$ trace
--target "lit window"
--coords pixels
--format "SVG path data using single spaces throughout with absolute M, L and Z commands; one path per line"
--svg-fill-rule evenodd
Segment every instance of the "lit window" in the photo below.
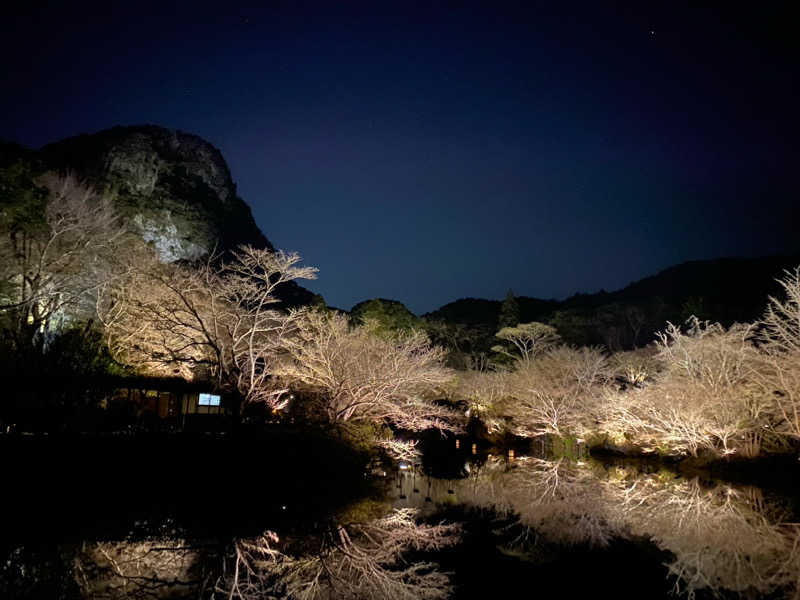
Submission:
M 199 394 L 198 406 L 220 406 L 221 397 L 218 395 L 209 394 L 205 393 Z

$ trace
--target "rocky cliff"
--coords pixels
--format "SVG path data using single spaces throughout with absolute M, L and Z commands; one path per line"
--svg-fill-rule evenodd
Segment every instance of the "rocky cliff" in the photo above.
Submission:
M 229 169 L 219 150 L 198 136 L 153 126 L 135 127 L 119 127 L 93 134 L 76 136 L 44 147 L 40 154 L 45 163 L 52 168 L 74 170 L 114 196 L 121 211 L 147 241 L 152 241 L 164 260 L 195 259 L 209 252 L 217 244 L 223 248 L 229 248 L 243 242 L 273 248 L 254 223 L 249 207 L 237 195 Z
M 88 135 L 80 135 L 46 146 L 36 153 L 44 168 L 73 171 L 96 187 L 112 195 L 120 211 L 130 226 L 139 232 L 145 240 L 152 243 L 165 261 L 194 260 L 206 255 L 215 249 L 223 251 L 244 244 L 275 249 L 255 223 L 248 205 L 239 197 L 229 169 L 220 151 L 198 136 L 160 127 L 148 125 L 115 128 Z M 304 304 L 311 301 L 314 294 L 291 282 L 280 290 L 281 299 L 290 304 Z

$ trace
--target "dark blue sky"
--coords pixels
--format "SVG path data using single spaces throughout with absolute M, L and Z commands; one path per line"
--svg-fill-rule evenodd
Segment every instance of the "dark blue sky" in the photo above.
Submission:
M 309 287 L 343 309 L 370 297 L 395 298 L 420 314 L 462 296 L 501 298 L 510 287 L 519 295 L 554 297 L 618 287 L 680 261 L 731 255 L 750 256 L 800 251 L 793 209 L 798 200 L 796 40 L 788 5 L 760 3 L 747 12 L 703 10 L 671 3 L 610 4 L 602 9 L 567 2 L 557 15 L 547 3 L 396 3 L 393 14 L 353 6 L 331 9 L 332 3 L 284 2 L 257 9 L 230 3 L 33 3 L 1 16 L 4 88 L 0 102 L 0 136 L 35 147 L 69 136 L 122 124 L 153 123 L 198 134 L 221 149 L 261 229 L 277 247 L 299 251 L 321 274 Z

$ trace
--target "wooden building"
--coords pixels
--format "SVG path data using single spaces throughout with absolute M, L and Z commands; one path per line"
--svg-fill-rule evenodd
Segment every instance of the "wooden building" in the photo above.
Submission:
M 157 431 L 219 431 L 226 428 L 233 413 L 228 399 L 224 395 L 213 391 L 208 384 L 189 383 L 181 379 L 163 379 L 137 378 L 119 381 L 105 404 L 106 409 L 139 428 Z

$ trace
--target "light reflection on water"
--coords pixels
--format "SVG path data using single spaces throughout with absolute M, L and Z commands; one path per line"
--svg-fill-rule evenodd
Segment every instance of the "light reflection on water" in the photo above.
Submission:
M 34 578 L 58 577 L 53 587 L 62 590 L 59 597 L 112 598 L 234 597 L 385 598 L 446 598 L 459 592 L 446 568 L 437 565 L 437 554 L 460 543 L 459 523 L 440 523 L 439 516 L 457 508 L 467 520 L 471 509 L 496 512 L 499 522 L 487 554 L 498 550 L 523 564 L 543 560 L 545 553 L 569 553 L 586 546 L 601 550 L 620 539 L 652 544 L 669 554 L 666 565 L 676 591 L 686 594 L 728 592 L 761 596 L 774 592 L 794 598 L 800 588 L 800 529 L 785 501 L 754 486 L 704 483 L 700 479 L 679 477 L 667 470 L 642 471 L 632 466 L 606 466 L 586 457 L 554 459 L 479 455 L 467 457 L 451 478 L 432 477 L 419 465 L 387 474 L 385 498 L 367 498 L 326 519 L 290 526 L 273 518 L 261 536 L 227 539 L 196 539 L 188 532 L 161 525 L 159 531 L 141 532 L 126 539 L 60 544 L 45 557 L 20 546 L 11 550 L 0 569 L 0 590 L 6 597 L 25 596 L 25 590 L 36 589 Z
M 424 514 L 433 514 L 443 506 L 488 507 L 515 516 L 515 524 L 505 527 L 511 534 L 499 540 L 504 551 L 517 557 L 535 559 L 542 545 L 605 547 L 614 539 L 648 540 L 673 556 L 666 566 L 674 580 L 675 591 L 692 595 L 699 590 L 765 594 L 784 589 L 789 597 L 797 597 L 800 581 L 800 525 L 794 519 L 788 502 L 766 495 L 756 486 L 702 483 L 698 477 L 682 478 L 665 469 L 648 475 L 631 466 L 606 467 L 594 460 L 545 459 L 523 455 L 512 461 L 494 456 L 480 464 L 464 463 L 462 479 L 438 479 L 419 472 L 401 472 L 391 492 L 394 507 L 419 509 Z

